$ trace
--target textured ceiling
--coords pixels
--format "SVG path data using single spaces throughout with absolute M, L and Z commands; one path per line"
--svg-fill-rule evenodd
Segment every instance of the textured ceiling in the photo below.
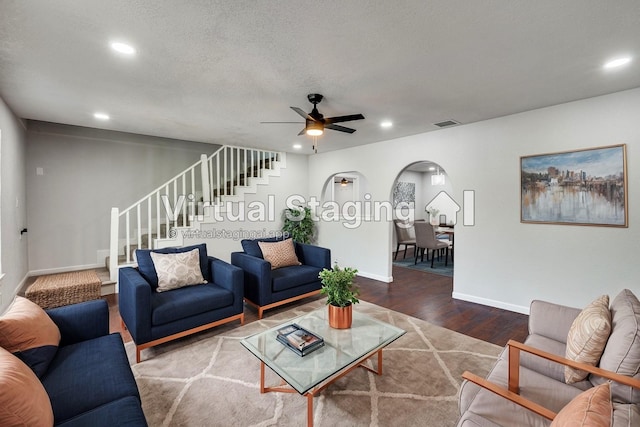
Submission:
M 304 124 L 289 105 L 311 111 L 306 95 L 315 91 L 326 96 L 318 109 L 327 116 L 362 113 L 367 119 L 343 124 L 358 130 L 351 135 L 328 130 L 320 141 L 320 152 L 369 143 L 438 129 L 433 123 L 452 118 L 464 124 L 640 86 L 640 0 L 553 0 L 397 0 L 308 1 L 304 0 L 160 0 L 0 0 L 0 95 L 18 117 L 188 140 L 293 151 L 292 144 L 303 143 L 303 153 L 311 153 L 311 142 L 307 136 L 296 136 Z M 604 61 L 625 53 L 636 58 L 628 68 L 607 72 L 601 68 Z M 139 53 L 130 59 L 109 50 L 111 40 L 124 40 L 134 45 Z M 112 120 L 100 123 L 92 117 L 94 110 L 110 113 Z M 395 122 L 391 129 L 381 129 L 378 123 L 385 118 Z M 301 121 L 297 124 L 259 124 L 263 121 Z

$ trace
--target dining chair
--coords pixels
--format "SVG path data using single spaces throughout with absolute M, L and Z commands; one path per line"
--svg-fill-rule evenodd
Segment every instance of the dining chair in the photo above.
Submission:
M 394 220 L 394 225 L 396 233 L 397 245 L 396 251 L 394 256 L 394 260 L 396 259 L 400 248 L 400 245 L 404 245 L 404 253 L 403 258 L 406 257 L 407 247 L 409 246 L 413 246 L 415 255 L 416 249 L 416 242 L 415 233 L 413 228 L 413 224 L 400 220 Z
M 445 250 L 445 266 L 447 266 L 450 246 L 450 242 L 437 239 L 434 228 L 429 222 L 415 222 L 414 226 L 416 238 L 416 247 L 415 260 L 414 264 L 417 264 L 418 256 L 421 256 L 421 262 L 424 262 L 424 253 L 427 249 L 427 260 L 429 256 L 428 250 L 431 250 L 431 268 L 434 268 L 434 260 L 436 253 L 436 251 Z

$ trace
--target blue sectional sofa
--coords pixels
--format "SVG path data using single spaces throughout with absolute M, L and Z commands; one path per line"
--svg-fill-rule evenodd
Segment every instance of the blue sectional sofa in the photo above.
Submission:
M 271 263 L 265 260 L 258 242 L 278 242 L 283 240 L 276 238 L 268 238 L 266 239 L 246 239 L 241 241 L 244 252 L 232 252 L 231 257 L 231 263 L 244 271 L 244 298 L 247 303 L 257 308 L 258 312 L 258 318 L 261 319 L 265 310 L 304 298 L 319 294 L 321 287 L 321 282 L 318 275 L 324 268 L 331 269 L 331 253 L 329 249 L 317 246 L 295 242 L 294 246 L 296 255 L 300 265 L 294 265 L 273 269 Z
M 109 334 L 109 319 L 108 306 L 105 300 L 96 300 L 52 309 L 46 312 L 60 330 L 61 338 L 59 347 L 47 370 L 40 379 L 50 399 L 56 426 L 76 427 L 148 426 L 141 406 L 139 392 L 127 357 L 120 333 Z

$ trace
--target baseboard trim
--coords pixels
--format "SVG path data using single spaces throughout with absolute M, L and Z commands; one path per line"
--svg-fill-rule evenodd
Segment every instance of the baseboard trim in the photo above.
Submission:
M 391 283 L 393 281 L 393 277 L 391 276 L 384 276 L 366 272 L 359 271 L 357 274 L 359 276 L 387 283 Z
M 454 291 L 452 294 L 452 298 L 475 303 L 506 310 L 527 315 L 529 315 L 529 307 L 526 307 L 503 302 L 499 301 L 456 292 Z
M 83 270 L 99 268 L 104 268 L 104 264 L 97 263 L 93 264 L 80 265 L 64 267 L 36 270 L 29 271 L 27 274 L 28 277 L 48 274 L 52 274 L 69 272 Z

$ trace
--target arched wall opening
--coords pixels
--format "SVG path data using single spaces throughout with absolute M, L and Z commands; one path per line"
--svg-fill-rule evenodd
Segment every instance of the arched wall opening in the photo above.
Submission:
M 448 238 L 453 238 L 453 227 L 456 222 L 457 208 L 452 198 L 447 195 L 453 194 L 453 187 L 450 178 L 443 167 L 434 162 L 426 160 L 411 162 L 399 172 L 393 183 L 389 199 L 393 207 L 394 219 L 401 220 L 407 227 L 407 233 L 403 233 L 400 239 L 415 238 L 412 225 L 416 221 L 427 221 L 437 227 L 452 227 Z M 398 245 L 398 234 L 394 222 L 390 222 L 389 227 L 392 236 L 389 251 L 391 260 L 403 259 L 405 254 L 405 245 Z M 414 246 L 407 246 L 406 257 L 414 261 Z

